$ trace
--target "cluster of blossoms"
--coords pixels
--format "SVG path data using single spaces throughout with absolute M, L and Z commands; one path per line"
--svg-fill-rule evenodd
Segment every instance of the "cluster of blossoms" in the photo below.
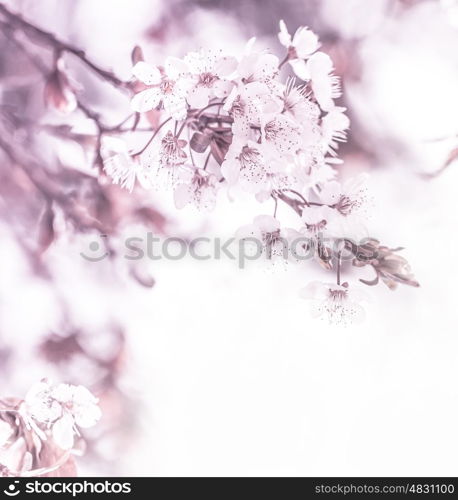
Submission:
M 317 36 L 306 27 L 300 27 L 292 37 L 282 20 L 278 37 L 287 54 L 281 61 L 275 54 L 255 49 L 255 38 L 249 41 L 241 57 L 233 57 L 211 49 L 188 53 L 184 58 L 167 57 L 163 66 L 153 66 L 139 59 L 133 68 L 135 94 L 132 100 L 132 109 L 140 115 L 155 110 L 164 118 L 143 148 L 138 152 L 121 151 L 109 155 L 105 162 L 105 171 L 114 182 L 131 190 L 137 180 L 142 186 L 172 189 L 177 209 L 192 203 L 199 208 L 210 209 L 214 207 L 219 191 L 225 189 L 233 199 L 239 196 L 253 196 L 261 204 L 273 199 L 274 214 L 258 216 L 252 224 L 238 232 L 261 238 L 270 256 L 280 254 L 278 242 L 283 239 L 308 238 L 304 251 L 314 248 L 316 260 L 327 270 L 336 269 L 336 285 L 312 286 L 315 299 L 323 297 L 320 309 L 333 322 L 346 322 L 348 318 L 361 317 L 356 312 L 348 283 L 340 284 L 341 250 L 354 251 L 355 266 L 362 266 L 369 262 L 359 260 L 353 241 L 364 233 L 363 220 L 368 199 L 363 176 L 341 183 L 337 181 L 335 165 L 341 163 L 336 154 L 338 143 L 345 140 L 349 122 L 344 109 L 334 103 L 341 93 L 338 76 L 333 75 L 333 64 L 329 56 L 321 51 Z M 302 221 L 297 229 L 283 228 L 277 216 L 277 205 L 282 202 L 294 210 Z M 289 65 L 295 74 L 282 82 L 280 77 L 285 65 Z M 328 242 L 340 239 L 342 248 L 336 252 Z M 371 263 L 376 262 L 376 255 L 370 255 Z
M 86 387 L 66 384 L 51 385 L 46 379 L 32 386 L 24 400 L 8 399 L 0 401 L 0 475 L 21 475 L 25 476 L 48 475 L 59 469 L 68 470 L 74 468 L 70 455 L 77 453 L 75 437 L 80 437 L 80 428 L 88 428 L 93 426 L 99 421 L 101 414 L 97 399 Z

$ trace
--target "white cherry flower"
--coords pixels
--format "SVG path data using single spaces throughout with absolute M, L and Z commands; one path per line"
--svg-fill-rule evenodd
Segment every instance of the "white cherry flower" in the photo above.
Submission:
M 271 150 L 273 154 L 282 158 L 292 156 L 300 149 L 302 140 L 302 127 L 296 122 L 284 115 L 276 113 L 270 113 L 261 115 L 261 135 L 263 144 Z
M 215 206 L 218 187 L 218 182 L 215 175 L 207 173 L 205 170 L 191 167 L 181 170 L 174 192 L 174 198 L 175 204 L 178 209 L 183 209 L 186 205 L 191 204 L 200 210 L 211 211 Z
M 269 155 L 262 144 L 249 140 L 241 140 L 235 139 L 229 148 L 224 161 L 221 166 L 221 172 L 230 187 L 239 184 L 245 191 L 256 194 L 269 188 L 271 175 L 282 171 L 284 167 L 281 163 L 269 157 Z
M 187 113 L 186 96 L 188 90 L 191 82 L 186 75 L 188 71 L 187 65 L 178 58 L 168 57 L 165 62 L 164 69 L 150 65 L 142 61 L 138 62 L 133 69 L 133 75 L 149 88 L 141 91 L 134 96 L 131 102 L 133 110 L 139 112 L 145 112 L 157 108 L 161 103 L 168 114 L 176 120 L 181 120 L 185 118 Z
M 359 323 L 363 321 L 365 316 L 365 311 L 359 302 L 366 300 L 366 296 L 358 289 L 350 288 L 346 282 L 341 285 L 330 283 L 324 283 L 315 281 L 308 284 L 300 293 L 301 297 L 310 301 L 310 309 L 312 317 L 326 319 L 331 324 L 336 324 L 346 326 Z
M 256 241 L 261 251 L 270 259 L 274 257 L 279 257 L 286 258 L 288 253 L 288 242 L 282 233 L 280 223 L 276 218 L 269 215 L 259 215 L 254 218 L 252 223 L 239 228 L 236 233 L 236 238 L 240 240 L 247 240 L 252 242 Z
M 233 87 L 233 83 L 225 78 L 234 73 L 238 63 L 234 57 L 227 57 L 223 56 L 218 52 L 211 50 L 202 50 L 199 52 L 190 52 L 184 59 L 193 78 L 192 85 L 187 94 L 187 101 L 192 108 L 201 109 L 208 105 L 209 101 L 215 97 L 222 98 L 227 96 Z
M 178 181 L 182 168 L 188 158 L 185 148 L 188 142 L 179 138 L 169 129 L 161 139 L 158 145 L 153 145 L 148 155 L 143 155 L 143 161 L 150 170 L 151 185 L 157 189 L 167 189 L 175 186 Z
M 241 59 L 237 67 L 237 73 L 244 83 L 260 82 L 267 84 L 272 84 L 274 79 L 277 75 L 279 62 L 278 57 L 269 53 L 263 53 L 251 52 L 251 53 L 244 55 Z
M 281 20 L 279 24 L 280 29 L 278 36 L 280 43 L 287 48 L 288 54 L 288 62 L 297 76 L 303 80 L 308 80 L 310 77 L 309 69 L 306 64 L 305 60 L 309 58 L 320 46 L 317 35 L 306 27 L 299 27 L 292 38 L 283 20 Z
M 347 180 L 343 184 L 335 180 L 327 182 L 321 189 L 319 193 L 319 197 L 322 202 L 328 205 L 332 205 L 337 212 L 345 217 L 356 214 L 361 214 L 366 213 L 368 201 L 367 188 L 365 184 L 368 178 L 368 174 L 361 174 Z
M 252 134 L 253 127 L 260 127 L 260 122 L 261 116 L 265 113 L 271 113 L 281 111 L 281 106 L 280 101 L 276 96 L 272 94 L 269 88 L 265 83 L 254 81 L 247 84 L 239 82 L 234 86 L 225 103 L 224 109 L 233 119 L 232 130 L 235 136 L 242 137 L 250 137 Z

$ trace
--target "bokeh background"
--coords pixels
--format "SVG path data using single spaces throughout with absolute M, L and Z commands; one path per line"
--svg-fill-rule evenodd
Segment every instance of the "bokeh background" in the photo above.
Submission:
M 19 46 L 25 42 L 0 19 L 0 83 L 1 135 L 28 167 L 21 170 L 0 147 L 0 394 L 21 397 L 30 385 L 44 377 L 87 385 L 100 397 L 104 415 L 98 427 L 87 435 L 88 451 L 78 462 L 81 475 L 297 475 L 312 476 L 409 475 L 457 475 L 458 399 L 457 235 L 457 164 L 443 168 L 458 145 L 458 2 L 454 0 L 97 0 L 17 0 L 3 3 L 23 17 L 84 51 L 90 59 L 125 80 L 130 78 L 132 48 L 140 44 L 147 60 L 159 65 L 166 55 L 182 56 L 189 50 L 210 46 L 238 52 L 253 35 L 260 45 L 282 54 L 276 35 L 280 18 L 293 30 L 304 24 L 315 31 L 334 60 L 345 93 L 338 103 L 346 107 L 352 123 L 347 143 L 341 147 L 341 177 L 368 171 L 373 206 L 367 225 L 371 234 L 391 247 L 402 246 L 422 288 L 400 288 L 393 292 L 381 285 L 372 289 L 365 323 L 340 329 L 309 318 L 307 304 L 298 297 L 298 289 L 319 276 L 310 268 L 253 266 L 241 271 L 232 261 L 126 261 L 121 252 L 123 239 L 150 231 L 174 237 L 229 236 L 259 213 L 259 206 L 248 202 L 232 203 L 221 196 L 216 210 L 208 215 L 189 207 L 179 212 L 174 208 L 171 193 L 127 192 L 97 180 L 97 167 L 93 167 L 94 123 L 78 110 L 66 117 L 45 107 L 43 97 L 45 82 L 35 62 L 53 57 L 41 44 L 28 44 L 29 57 Z M 92 74 L 76 58 L 64 56 L 71 76 L 79 83 L 81 100 L 102 116 L 104 123 L 116 124 L 130 112 L 128 99 Z M 118 256 L 95 263 L 82 259 L 79 252 L 88 252 L 101 231 L 110 235 L 109 244 Z M 72 125 L 73 136 L 59 125 Z M 94 217 L 103 222 L 103 228 L 94 225 Z

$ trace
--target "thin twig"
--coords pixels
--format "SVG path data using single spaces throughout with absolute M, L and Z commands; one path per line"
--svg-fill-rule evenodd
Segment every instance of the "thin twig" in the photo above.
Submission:
M 152 136 L 141 150 L 136 153 L 135 153 L 131 156 L 134 157 L 141 155 L 148 147 L 152 142 L 157 135 L 160 130 L 162 129 L 165 124 L 169 122 L 172 118 L 173 117 L 170 117 L 161 123 Z
M 10 29 L 14 31 L 19 30 L 23 32 L 29 39 L 38 39 L 58 53 L 66 52 L 72 54 L 101 78 L 117 88 L 129 88 L 129 82 L 125 82 L 117 77 L 111 72 L 102 68 L 88 59 L 84 51 L 58 39 L 55 35 L 36 26 L 23 19 L 19 14 L 12 13 L 5 5 L 0 3 L 0 13 L 8 20 Z

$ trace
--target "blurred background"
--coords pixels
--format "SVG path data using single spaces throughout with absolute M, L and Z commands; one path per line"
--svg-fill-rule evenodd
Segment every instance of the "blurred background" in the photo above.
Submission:
M 456 263 L 458 120 L 458 0 L 445 0 L 100 0 L 96 1 L 18 0 L 1 4 L 81 51 L 90 61 L 124 81 L 130 78 L 132 49 L 140 44 L 147 61 L 160 65 L 167 55 L 183 56 L 187 51 L 209 46 L 240 53 L 248 39 L 256 35 L 258 46 L 283 54 L 277 39 L 278 21 L 283 18 L 292 32 L 302 24 L 316 32 L 343 82 L 343 95 L 338 104 L 347 107 L 351 122 L 348 142 L 340 148 L 342 178 L 361 172 L 370 172 L 369 186 L 374 206 L 367 224 L 370 234 L 392 247 L 402 246 L 422 288 L 389 290 L 382 285 L 368 290 L 372 297 L 364 324 L 341 329 L 312 319 L 297 290 L 322 274 L 310 268 L 253 266 L 241 271 L 232 261 L 129 261 L 122 257 L 122 239 L 151 231 L 167 237 L 228 236 L 260 212 L 257 204 L 219 199 L 214 213 L 201 213 L 190 207 L 176 211 L 170 193 L 135 191 L 132 195 L 98 178 L 103 132 L 118 125 L 129 113 L 129 98 L 110 78 L 101 78 L 70 53 L 62 55 L 80 104 L 75 106 L 60 79 L 48 72 L 57 54 L 38 37 L 32 43 L 0 8 L 0 395 L 21 397 L 40 378 L 84 384 L 100 397 L 104 415 L 99 425 L 87 434 L 88 450 L 78 463 L 81 475 L 290 475 L 318 476 L 403 475 L 456 475 L 458 396 Z M 105 250 L 111 257 L 94 263 L 80 257 Z

